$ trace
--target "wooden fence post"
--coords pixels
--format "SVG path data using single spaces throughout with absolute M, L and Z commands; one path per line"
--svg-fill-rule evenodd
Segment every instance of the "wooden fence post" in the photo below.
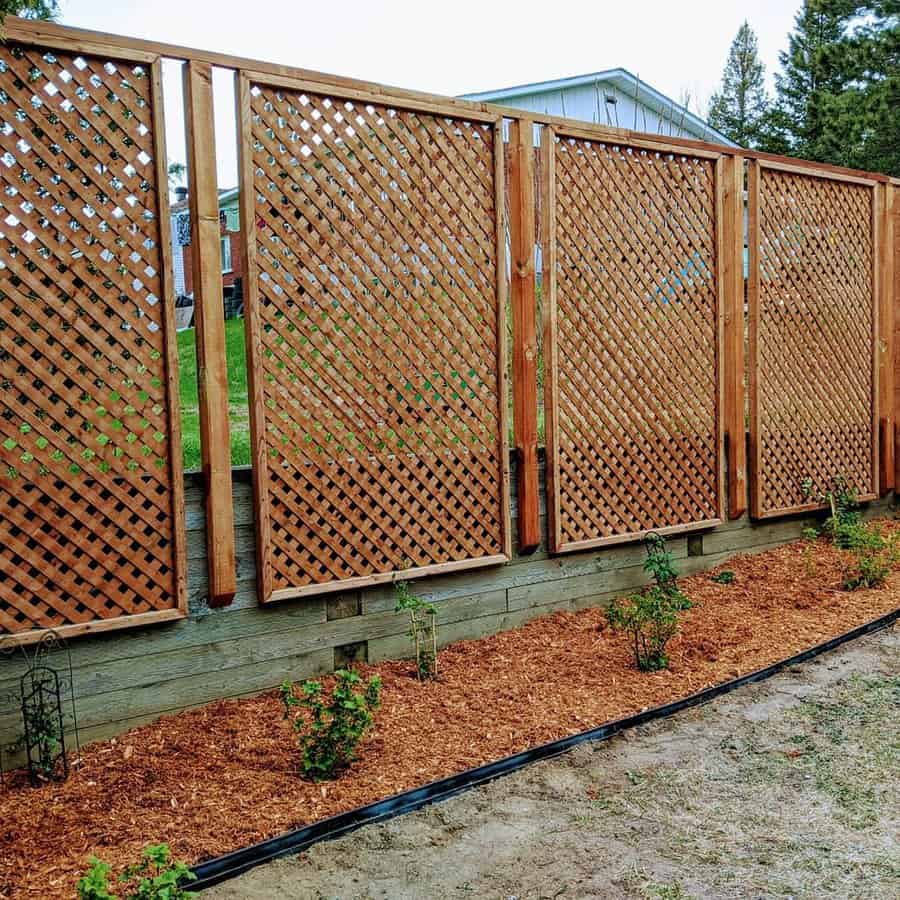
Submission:
M 888 386 L 889 393 L 883 396 L 882 404 L 890 408 L 892 439 L 886 442 L 892 457 L 893 466 L 892 481 L 889 487 L 896 491 L 900 480 L 900 454 L 898 448 L 900 421 L 900 396 L 897 391 L 900 385 L 900 336 L 896 333 L 900 325 L 900 312 L 896 308 L 900 301 L 900 180 L 892 180 L 885 188 L 885 225 L 882 239 L 884 250 L 883 289 L 887 314 L 882 334 L 891 334 L 891 344 L 889 350 L 888 365 L 892 376 Z
M 894 357 L 893 274 L 893 191 L 890 183 L 876 186 L 876 214 L 878 218 L 878 227 L 874 230 L 878 239 L 875 263 L 877 268 L 875 281 L 878 301 L 878 332 L 877 336 L 878 366 L 879 454 L 879 493 L 883 495 L 892 489 L 895 483 L 894 436 Z
M 235 545 L 230 444 L 227 369 L 226 364 L 221 252 L 212 87 L 212 69 L 209 64 L 191 60 L 184 66 L 184 94 L 188 166 L 193 278 L 201 445 L 206 494 L 206 525 L 209 583 L 208 603 L 211 607 L 231 604 L 236 588 Z
M 747 510 L 747 472 L 744 379 L 744 250 L 744 158 L 739 155 L 729 155 L 723 159 L 723 218 L 721 226 L 723 258 L 720 273 L 723 283 L 724 315 L 724 422 L 728 451 L 728 514 L 731 519 L 739 518 Z
M 509 190 L 511 261 L 511 297 L 513 332 L 512 372 L 513 387 L 514 439 L 517 454 L 518 548 L 520 553 L 531 553 L 540 545 L 537 405 L 537 355 L 535 267 L 535 207 L 533 125 L 530 119 L 512 119 L 509 128 L 510 167 Z

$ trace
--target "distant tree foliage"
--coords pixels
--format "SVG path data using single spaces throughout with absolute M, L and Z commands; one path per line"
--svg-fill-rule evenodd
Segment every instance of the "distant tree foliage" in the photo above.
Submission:
M 59 12 L 58 3 L 54 0 L 0 0 L 0 24 L 9 15 L 16 15 L 26 18 L 48 20 L 56 18 Z
M 780 55 L 781 70 L 776 77 L 776 98 L 762 122 L 760 148 L 813 160 L 900 176 L 900 0 L 807 0 L 796 17 L 787 50 Z
M 753 148 L 759 145 L 762 132 L 761 126 L 767 114 L 768 104 L 764 81 L 764 67 L 759 58 L 757 37 L 746 20 L 740 27 L 731 45 L 723 76 L 721 89 L 711 96 L 708 123 L 742 147 Z
M 748 22 L 742 24 L 731 46 L 720 89 L 710 98 L 709 123 L 741 146 L 850 167 L 900 176 L 900 0 L 805 0 L 795 19 L 786 50 L 780 53 L 774 100 L 767 97 L 756 37 Z

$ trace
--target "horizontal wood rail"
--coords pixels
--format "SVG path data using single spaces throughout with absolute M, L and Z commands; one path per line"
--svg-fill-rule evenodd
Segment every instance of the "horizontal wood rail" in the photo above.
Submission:
M 511 311 L 514 434 L 518 457 L 518 552 L 541 546 L 538 446 L 535 219 L 540 205 L 547 452 L 548 548 L 559 553 L 712 527 L 726 515 L 768 517 L 813 510 L 833 478 L 848 475 L 864 501 L 898 485 L 900 238 L 900 179 L 698 140 L 603 126 L 192 48 L 8 17 L 0 82 L 11 113 L 0 151 L 8 161 L 3 293 L 11 302 L 0 379 L 4 427 L 0 450 L 0 641 L 32 642 L 50 627 L 77 634 L 180 618 L 186 614 L 183 489 L 173 267 L 161 78 L 162 58 L 184 61 L 201 442 L 206 487 L 209 606 L 225 605 L 235 593 L 235 544 L 212 87 L 213 66 L 235 73 L 258 577 L 262 602 L 502 563 L 510 558 L 507 333 Z M 744 163 L 748 165 L 749 322 L 744 313 Z M 749 392 L 751 459 L 744 429 Z M 541 130 L 541 157 L 534 160 L 535 125 Z
M 429 109 L 449 115 L 494 121 L 498 116 L 514 119 L 523 117 L 522 110 L 497 104 L 479 102 L 399 88 L 293 66 L 277 64 L 244 57 L 168 43 L 139 39 L 8 16 L 4 24 L 5 34 L 11 39 L 55 45 L 88 52 L 94 49 L 111 55 L 116 52 L 135 60 L 137 53 L 146 54 L 148 61 L 154 56 L 196 61 L 223 68 L 249 71 L 338 87 L 361 90 L 388 99 L 428 104 Z M 607 140 L 618 139 L 631 144 L 640 140 L 676 152 L 683 150 L 695 153 L 739 154 L 746 158 L 796 166 L 796 158 L 693 139 L 651 134 L 633 130 L 578 122 L 558 116 L 527 113 L 536 124 L 560 126 L 568 130 L 575 128 L 589 133 L 591 137 Z M 861 177 L 880 182 L 889 182 L 889 176 L 821 163 L 813 163 L 816 172 Z

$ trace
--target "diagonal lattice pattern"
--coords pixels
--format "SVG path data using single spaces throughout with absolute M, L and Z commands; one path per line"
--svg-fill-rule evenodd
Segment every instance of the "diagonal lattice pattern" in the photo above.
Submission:
M 758 303 L 751 311 L 757 336 L 757 397 L 752 422 L 758 454 L 754 513 L 761 516 L 787 512 L 810 505 L 810 498 L 828 489 L 836 477 L 842 476 L 863 495 L 875 494 L 873 423 L 874 417 L 874 311 L 872 211 L 873 189 L 867 185 L 764 168 L 759 172 Z
M 497 306 L 497 220 L 493 125 L 469 122 L 367 102 L 254 84 L 251 89 L 253 189 L 256 197 L 256 250 L 262 371 L 255 374 L 262 386 L 264 422 L 257 422 L 256 441 L 263 443 L 268 465 L 269 558 L 274 592 L 340 583 L 354 577 L 383 576 L 397 570 L 472 560 L 504 554 L 502 420 L 498 391 L 500 358 Z
M 715 520 L 720 511 L 715 165 L 712 160 L 562 136 L 555 145 L 557 357 L 558 539 L 562 548 L 617 539 L 647 531 Z
M 0 476 L 0 636 L 27 634 L 36 629 L 83 625 L 135 614 L 174 610 L 178 605 L 175 523 L 161 276 L 162 252 L 154 158 L 151 67 L 7 43 L 0 50 Z

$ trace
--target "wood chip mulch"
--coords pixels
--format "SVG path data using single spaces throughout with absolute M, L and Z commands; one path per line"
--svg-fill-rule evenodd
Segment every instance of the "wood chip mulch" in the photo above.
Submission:
M 705 573 L 680 580 L 693 605 L 670 647 L 671 670 L 645 675 L 634 669 L 626 637 L 610 631 L 600 608 L 545 616 L 513 631 L 452 645 L 440 653 L 440 681 L 419 684 L 408 661 L 362 667 L 383 677 L 383 706 L 357 763 L 336 782 L 315 785 L 300 777 L 294 739 L 274 692 L 251 698 L 216 702 L 127 732 L 117 739 L 90 745 L 67 783 L 31 790 L 21 772 L 7 777 L 0 791 L 0 898 L 70 899 L 92 853 L 118 867 L 137 859 L 144 844 L 166 840 L 176 856 L 193 863 L 439 778 L 688 694 L 769 664 L 900 607 L 900 572 L 895 571 L 884 588 L 849 593 L 840 590 L 841 552 L 820 540 L 811 553 L 802 541 L 752 556 L 734 557 L 723 566 L 737 574 L 733 585 L 718 585 Z

